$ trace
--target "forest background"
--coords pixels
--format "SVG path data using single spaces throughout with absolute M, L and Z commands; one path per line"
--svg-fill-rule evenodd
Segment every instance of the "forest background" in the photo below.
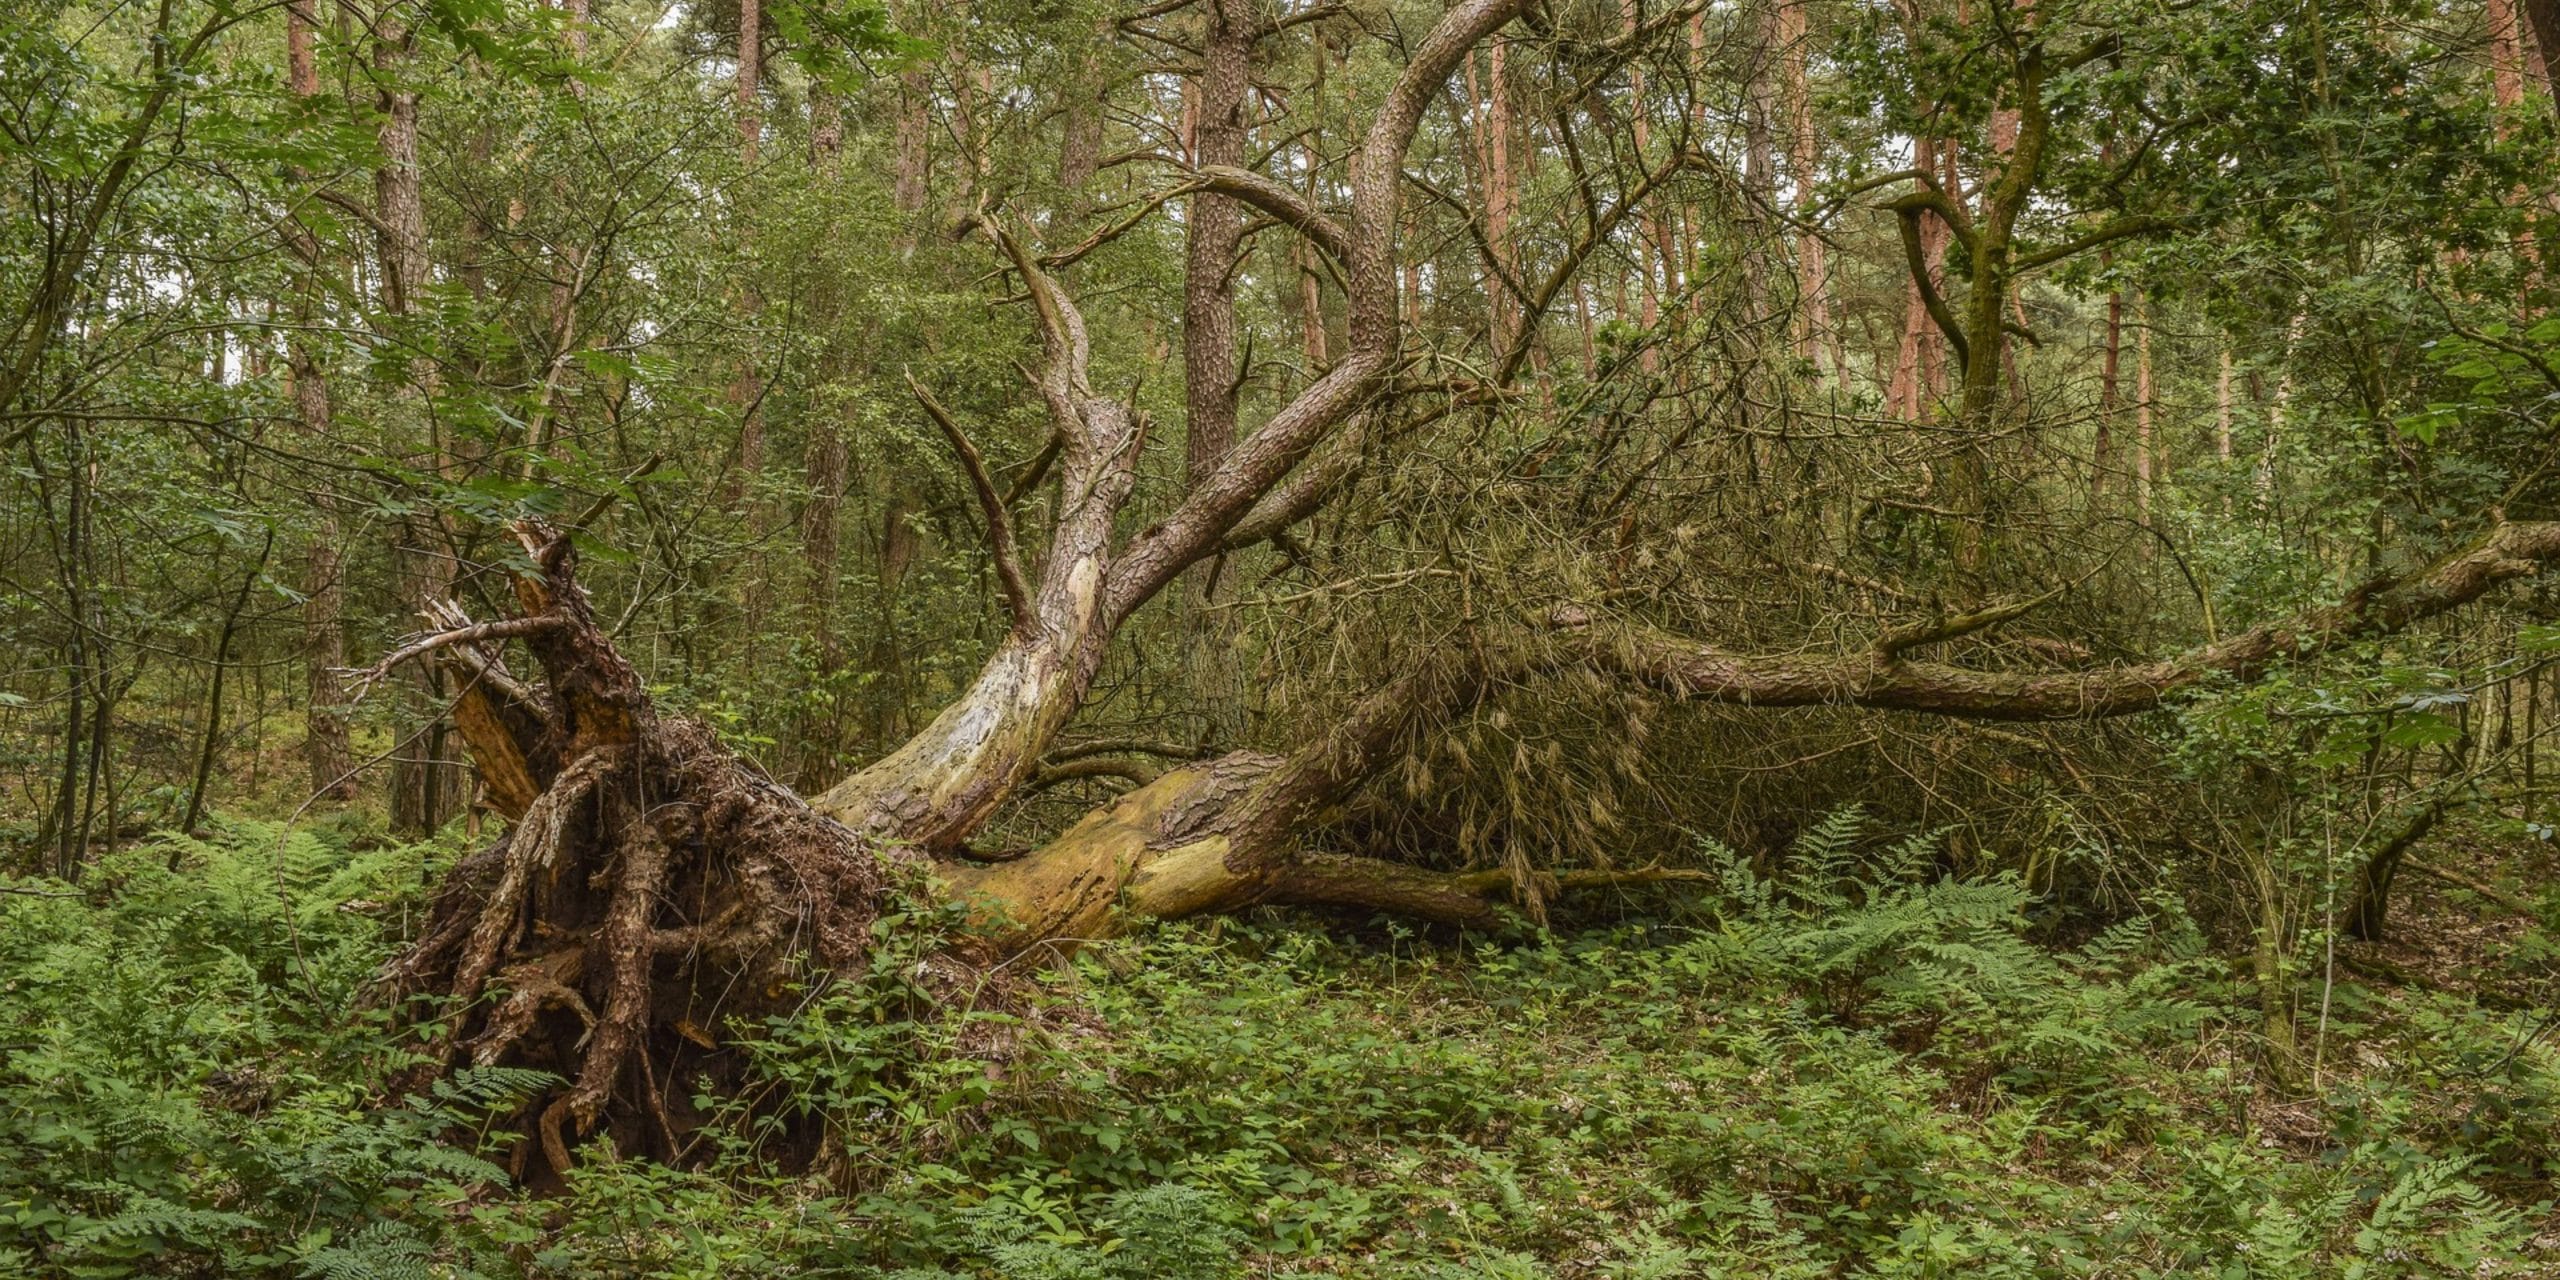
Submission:
M 0 1121 L 0 1262 L 50 1274 L 1196 1273 L 1729 1274 L 2528 1274 L 2552 1264 L 2552 831 L 2560 551 L 2558 5 L 2542 0 L 1636 0 L 869 4 L 846 0 L 172 0 L 11 4 L 0 25 Z

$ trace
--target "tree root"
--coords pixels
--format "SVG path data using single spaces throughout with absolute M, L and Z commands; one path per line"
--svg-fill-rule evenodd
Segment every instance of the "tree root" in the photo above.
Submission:
M 530 1135 L 553 1171 L 565 1169 L 575 1142 L 613 1115 L 646 1121 L 646 1129 L 616 1133 L 620 1143 L 677 1149 L 700 1118 L 671 1090 L 688 1070 L 732 1075 L 737 1067 L 707 1029 L 772 1013 L 810 981 L 861 973 L 869 961 L 872 928 L 915 856 L 865 839 L 814 812 L 719 748 L 703 726 L 671 719 L 654 721 L 640 742 L 582 754 L 545 789 L 506 838 L 456 869 L 437 898 L 422 938 L 385 976 L 386 995 L 437 995 L 437 1058 L 442 1070 L 466 1064 L 534 1067 L 563 1077 L 565 1088 L 537 1101 Z M 954 993 L 975 986 L 976 967 L 957 959 L 942 985 Z
M 466 722 L 466 732 L 505 737 L 473 744 L 475 754 L 525 763 L 534 789 L 507 835 L 448 875 L 419 940 L 381 975 L 380 998 L 432 997 L 433 1073 L 466 1065 L 510 1065 L 550 1071 L 565 1083 L 528 1107 L 529 1136 L 553 1172 L 567 1169 L 574 1143 L 612 1119 L 618 1146 L 660 1145 L 673 1158 L 692 1125 L 688 1072 L 734 1073 L 738 1064 L 705 1029 L 771 1013 L 808 982 L 865 969 L 875 922 L 921 857 L 838 825 L 722 747 L 705 725 L 655 714 L 635 672 L 594 625 L 563 540 L 533 527 L 521 531 L 543 574 L 517 584 L 528 617 L 511 625 L 447 626 L 448 644 L 410 647 L 494 672 L 495 656 L 473 649 L 479 636 L 520 638 L 544 665 L 543 694 L 504 681 L 506 713 Z M 957 958 L 920 979 L 956 992 L 977 986 L 974 967 Z

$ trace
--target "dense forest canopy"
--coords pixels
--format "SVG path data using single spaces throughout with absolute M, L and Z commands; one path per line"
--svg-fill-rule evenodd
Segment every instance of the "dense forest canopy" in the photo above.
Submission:
M 0 0 L 0 857 L 13 910 L 142 913 L 194 859 L 290 858 L 407 848 L 416 883 L 359 904 L 380 947 L 339 990 L 411 1049 L 367 1068 L 372 1099 L 439 1098 L 418 1131 L 507 1133 L 506 1174 L 541 1189 L 612 1153 L 700 1169 L 710 1149 L 848 1177 L 844 1142 L 751 1030 L 896 968 L 901 988 L 865 1015 L 915 1027 L 984 1008 L 936 1050 L 1024 1075 L 1064 1013 L 1044 993 L 1079 945 L 1219 965 L 1161 923 L 1274 909 L 1444 942 L 1683 910 L 1786 928 L 1963 910 L 1887 883 L 2004 885 L 1999 911 L 2056 954 L 2172 917 L 2226 969 L 2262 1097 L 2322 1097 L 2340 967 L 2421 987 L 2400 905 L 2421 885 L 2508 921 L 2511 959 L 2540 981 L 2560 620 L 2546 566 L 2560 558 L 2559 7 L 2541 0 L 979 0 L 159 0 Z M 1934 835 L 1853 852 L 1849 805 L 1876 830 Z M 2496 1070 L 2543 1070 L 2542 1022 Z M 86 1257 L 64 1227 L 27 1265 Z

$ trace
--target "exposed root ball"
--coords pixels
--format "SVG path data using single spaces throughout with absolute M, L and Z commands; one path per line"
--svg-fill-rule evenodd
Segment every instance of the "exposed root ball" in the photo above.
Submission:
M 444 1065 L 507 1063 L 553 1071 L 571 1083 L 540 1107 L 537 1130 L 552 1168 L 566 1167 L 569 1143 L 609 1113 L 637 1129 L 615 1137 L 674 1159 L 693 1120 L 673 1077 L 715 1061 L 725 1022 L 766 1012 L 814 967 L 835 974 L 859 974 L 882 903 L 914 858 L 895 846 L 874 845 L 818 813 L 723 750 L 705 727 L 667 718 L 631 743 L 587 752 L 563 769 L 505 838 L 457 868 L 438 897 L 422 940 L 385 975 L 390 994 L 445 996 L 436 1044 Z

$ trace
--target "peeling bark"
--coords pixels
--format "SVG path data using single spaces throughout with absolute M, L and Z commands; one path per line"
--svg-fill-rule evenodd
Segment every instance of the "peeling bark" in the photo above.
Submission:
M 1107 615 L 1103 588 L 1112 565 L 1114 521 L 1134 488 L 1143 422 L 1120 402 L 1094 394 L 1087 380 L 1089 345 L 1081 316 L 1021 247 L 998 231 L 1037 300 L 1046 333 L 1042 389 L 1061 439 L 1061 501 L 1039 577 L 1025 608 L 967 692 L 898 749 L 828 790 L 816 800 L 818 810 L 856 830 L 905 840 L 936 852 L 957 849 L 1036 770 L 1041 757 L 1082 703 L 1118 620 Z

